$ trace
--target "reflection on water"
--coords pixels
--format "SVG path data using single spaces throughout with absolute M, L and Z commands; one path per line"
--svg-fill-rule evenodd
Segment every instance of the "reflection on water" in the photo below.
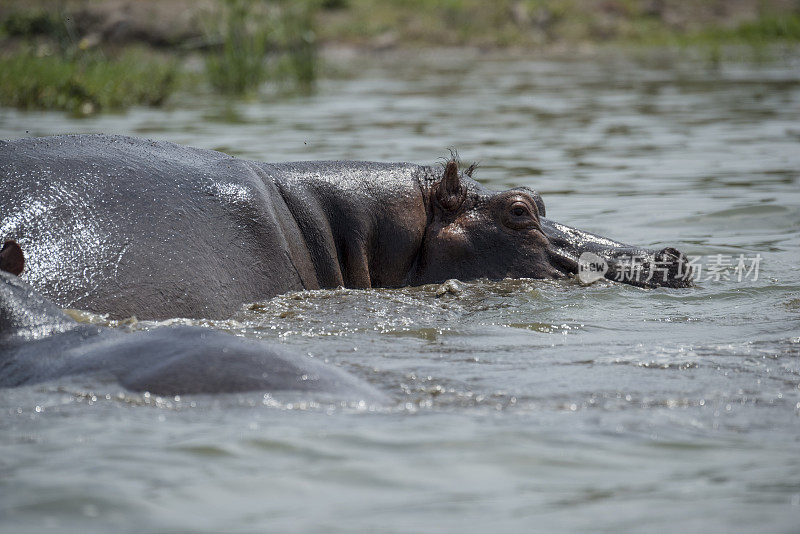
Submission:
M 259 160 L 350 159 L 433 162 L 455 146 L 464 159 L 482 162 L 476 177 L 492 187 L 528 185 L 542 192 L 550 218 L 644 246 L 676 246 L 690 255 L 762 254 L 758 281 L 701 281 L 698 288 L 645 290 L 604 281 L 585 287 L 573 281 L 480 281 L 390 290 L 330 290 L 294 293 L 246 305 L 230 320 L 173 320 L 279 342 L 347 369 L 389 393 L 395 403 L 382 407 L 342 405 L 332 400 L 258 394 L 159 398 L 125 392 L 91 378 L 0 392 L 2 458 L 0 513 L 11 530 L 263 531 L 394 532 L 418 531 L 645 530 L 793 531 L 800 522 L 800 267 L 800 69 L 794 56 L 763 65 L 725 64 L 714 70 L 688 60 L 637 61 L 618 57 L 556 61 L 502 60 L 454 54 L 417 58 L 352 59 L 338 66 L 351 74 L 322 82 L 318 95 L 270 102 L 228 103 L 203 95 L 187 96 L 168 110 L 143 110 L 76 121 L 59 114 L 0 110 L 0 137 L 98 131 L 139 135 L 225 151 Z M 110 325 L 129 331 L 161 325 L 132 319 Z M 81 320 L 104 322 L 102 318 L 73 311 Z

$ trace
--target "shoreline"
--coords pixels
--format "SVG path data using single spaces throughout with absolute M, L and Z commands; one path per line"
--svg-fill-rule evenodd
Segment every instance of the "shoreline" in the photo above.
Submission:
M 231 0 L 225 2 L 174 0 L 163 1 L 11 0 L 0 7 L 0 105 L 25 109 L 61 109 L 80 117 L 139 105 L 161 106 L 171 96 L 193 86 L 206 86 L 218 94 L 234 97 L 257 96 L 268 83 L 284 93 L 309 94 L 319 79 L 336 71 L 325 63 L 366 58 L 408 57 L 415 60 L 423 56 L 450 54 L 487 59 L 532 58 L 554 60 L 591 59 L 610 55 L 662 59 L 681 57 L 709 62 L 711 66 L 730 61 L 765 61 L 796 55 L 800 42 L 800 8 L 782 0 L 740 0 L 733 4 L 715 0 L 716 10 L 679 0 L 666 7 L 662 1 L 502 0 L 491 4 L 474 0 L 388 0 L 372 9 L 366 0 L 306 0 L 278 3 Z
M 313 41 L 320 47 L 351 47 L 368 50 L 465 47 L 483 49 L 521 49 L 529 51 L 617 44 L 628 46 L 714 44 L 770 44 L 782 42 L 800 42 L 800 6 L 788 0 L 712 0 L 701 3 L 685 0 L 665 1 L 581 0 L 501 0 L 489 3 L 477 0 L 389 0 L 376 4 L 363 0 L 299 0 L 290 4 L 293 18 L 308 17 Z M 20 37 L 61 37 L 101 47 L 122 47 L 136 44 L 176 53 L 197 49 L 205 50 L 220 44 L 210 31 L 224 13 L 226 3 L 210 0 L 108 0 L 99 2 L 84 0 L 10 0 L 0 7 L 0 44 L 6 45 Z M 256 25 L 275 16 L 269 10 L 278 4 L 239 0 L 251 16 L 245 23 Z M 56 27 L 67 22 L 66 35 L 54 35 L 64 30 Z M 277 27 L 270 30 L 275 34 L 283 29 Z

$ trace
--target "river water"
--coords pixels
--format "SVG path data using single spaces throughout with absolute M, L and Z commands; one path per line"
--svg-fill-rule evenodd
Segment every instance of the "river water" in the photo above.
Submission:
M 465 161 L 480 160 L 476 179 L 496 189 L 523 184 L 541 191 L 552 219 L 624 241 L 652 247 L 676 246 L 705 266 L 696 288 L 644 290 L 604 281 L 585 287 L 574 281 L 478 281 L 455 283 L 447 293 L 434 286 L 391 290 L 331 290 L 297 293 L 247 305 L 229 321 L 181 321 L 280 343 L 338 365 L 388 393 L 393 401 L 385 406 L 342 404 L 333 399 L 259 393 L 165 398 L 132 393 L 86 378 L 0 392 L 0 530 L 11 532 L 529 532 L 534 531 L 797 532 L 800 513 L 800 55 L 779 53 L 768 61 L 727 60 L 717 64 L 668 54 L 537 60 L 444 52 L 425 56 L 337 57 L 313 96 L 233 103 L 201 93 L 176 97 L 169 108 L 76 120 L 61 114 L 0 110 L 0 138 L 75 132 L 123 133 L 216 149 L 258 160 L 357 159 L 434 163 L 455 146 Z M 160 326 L 131 320 L 116 327 L 131 330 Z M 750 270 L 734 271 L 741 257 Z

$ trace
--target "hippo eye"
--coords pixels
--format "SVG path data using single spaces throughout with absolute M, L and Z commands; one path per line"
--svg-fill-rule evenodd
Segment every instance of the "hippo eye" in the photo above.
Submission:
M 519 201 L 515 201 L 511 206 L 509 211 L 512 216 L 517 217 L 532 217 L 531 211 L 529 207 L 526 203 Z
M 523 229 L 535 224 L 536 220 L 529 205 L 521 200 L 517 200 L 508 207 L 504 220 L 505 225 L 513 229 Z

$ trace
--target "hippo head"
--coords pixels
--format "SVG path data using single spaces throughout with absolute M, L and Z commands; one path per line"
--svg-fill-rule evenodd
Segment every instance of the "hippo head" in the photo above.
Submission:
M 500 192 L 489 190 L 472 179 L 473 165 L 460 174 L 457 160 L 453 158 L 445 164 L 442 174 L 427 183 L 428 224 L 416 268 L 416 283 L 437 283 L 449 278 L 471 279 L 480 278 L 498 279 L 509 278 L 562 278 L 586 268 L 595 269 L 590 279 L 607 278 L 642 287 L 687 287 L 691 285 L 690 271 L 686 257 L 675 249 L 650 250 L 628 245 L 560 224 L 545 218 L 545 205 L 540 195 L 532 189 L 522 187 Z

